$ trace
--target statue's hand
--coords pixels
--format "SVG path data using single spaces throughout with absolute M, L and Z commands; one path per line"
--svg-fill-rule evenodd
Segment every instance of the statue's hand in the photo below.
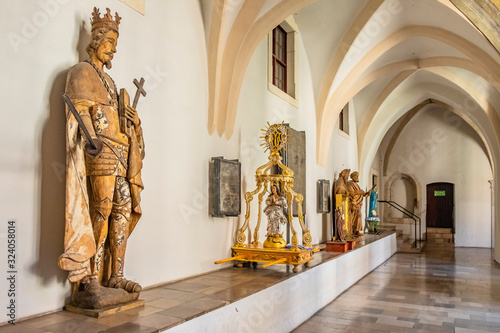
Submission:
M 103 147 L 103 142 L 100 140 L 96 138 L 93 138 L 93 141 L 97 148 L 95 149 L 91 146 L 89 142 L 86 144 L 85 149 L 86 153 L 94 157 L 96 156 L 102 151 Z
M 127 105 L 125 109 L 125 117 L 129 120 L 136 126 L 137 126 L 141 123 L 140 122 L 137 111 L 132 107 L 128 105 Z

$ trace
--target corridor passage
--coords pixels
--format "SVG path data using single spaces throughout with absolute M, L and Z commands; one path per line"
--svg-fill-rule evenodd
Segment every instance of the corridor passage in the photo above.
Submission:
M 398 253 L 365 277 L 296 329 L 295 332 L 409 332 L 500 332 L 500 265 L 493 261 L 491 249 L 471 248 L 455 248 L 449 245 L 428 245 L 420 255 Z

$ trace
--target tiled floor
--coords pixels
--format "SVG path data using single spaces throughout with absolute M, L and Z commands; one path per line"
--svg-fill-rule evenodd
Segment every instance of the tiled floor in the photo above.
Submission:
M 444 245 L 428 245 L 421 254 L 397 254 L 357 283 L 295 330 L 296 333 L 309 332 L 449 332 L 500 332 L 500 265 L 492 261 L 491 249 L 465 248 L 456 248 Z
M 397 254 L 374 271 L 365 277 L 297 329 L 296 332 L 473 332 L 487 331 L 500 332 L 500 265 L 492 262 L 491 251 L 486 249 L 445 248 L 440 245 L 426 248 L 422 254 Z M 20 332 L 47 333 L 98 333 L 157 332 L 184 322 L 252 294 L 292 276 L 291 267 L 276 265 L 265 269 L 257 268 L 227 268 L 200 276 L 150 289 L 141 293 L 141 299 L 145 299 L 146 306 L 99 319 L 90 318 L 63 311 L 19 322 L 14 326 L 10 325 L 0 326 L 0 333 Z M 312 262 L 312 267 L 333 259 L 340 254 L 320 251 Z M 368 235 L 357 247 L 373 241 L 388 234 L 379 236 Z

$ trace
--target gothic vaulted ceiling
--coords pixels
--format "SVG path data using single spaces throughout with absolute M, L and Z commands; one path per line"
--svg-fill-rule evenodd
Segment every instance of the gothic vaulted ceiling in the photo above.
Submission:
M 494 34 L 479 30 L 451 1 L 445 0 L 215 0 L 202 2 L 206 24 L 209 73 L 209 106 L 208 131 L 228 138 L 232 137 L 241 85 L 246 68 L 255 49 L 269 32 L 292 14 L 306 51 L 311 72 L 315 97 L 317 137 L 316 160 L 319 165 L 326 165 L 330 140 L 339 113 L 346 103 L 353 100 L 358 141 L 360 170 L 369 167 L 385 134 L 394 123 L 408 112 L 423 104 L 434 103 L 458 114 L 474 128 L 483 140 L 493 166 L 500 155 L 499 145 L 500 131 L 500 56 L 492 41 Z

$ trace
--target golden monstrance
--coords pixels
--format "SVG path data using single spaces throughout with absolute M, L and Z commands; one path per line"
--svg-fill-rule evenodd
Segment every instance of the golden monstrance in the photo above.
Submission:
M 214 262 L 217 264 L 234 260 L 238 261 L 237 267 L 241 267 L 243 262 L 264 263 L 263 268 L 279 263 L 283 264 L 294 265 L 294 272 L 298 272 L 298 266 L 302 264 L 309 268 L 309 261 L 313 259 L 313 254 L 320 250 L 311 246 L 311 235 L 304 222 L 302 211 L 303 195 L 293 191 L 294 174 L 292 170 L 283 164 L 280 152 L 287 147 L 287 126 L 283 123 L 271 125 L 267 123 L 268 127 L 262 130 L 264 134 L 261 138 L 264 142 L 260 145 L 265 147 L 265 152 L 269 151 L 269 161 L 256 169 L 256 187 L 253 191 L 245 193 L 246 208 L 245 221 L 243 225 L 238 231 L 235 244 L 232 248 L 232 257 Z M 257 223 L 253 233 L 253 242 L 250 238 L 249 244 L 245 244 L 246 237 L 245 233 L 249 226 L 251 211 L 250 203 L 257 194 L 258 202 Z M 302 230 L 302 246 L 298 244 L 297 233 L 293 225 L 292 203 L 294 199 L 297 203 L 299 224 Z M 262 217 L 262 211 L 268 218 L 266 239 L 262 245 L 258 238 Z M 289 224 L 292 233 L 291 244 L 287 245 L 279 229 L 281 224 Z M 271 174 L 274 165 L 282 169 L 282 174 Z M 264 197 L 269 193 L 265 201 Z M 263 200 L 265 205 L 263 209 Z

